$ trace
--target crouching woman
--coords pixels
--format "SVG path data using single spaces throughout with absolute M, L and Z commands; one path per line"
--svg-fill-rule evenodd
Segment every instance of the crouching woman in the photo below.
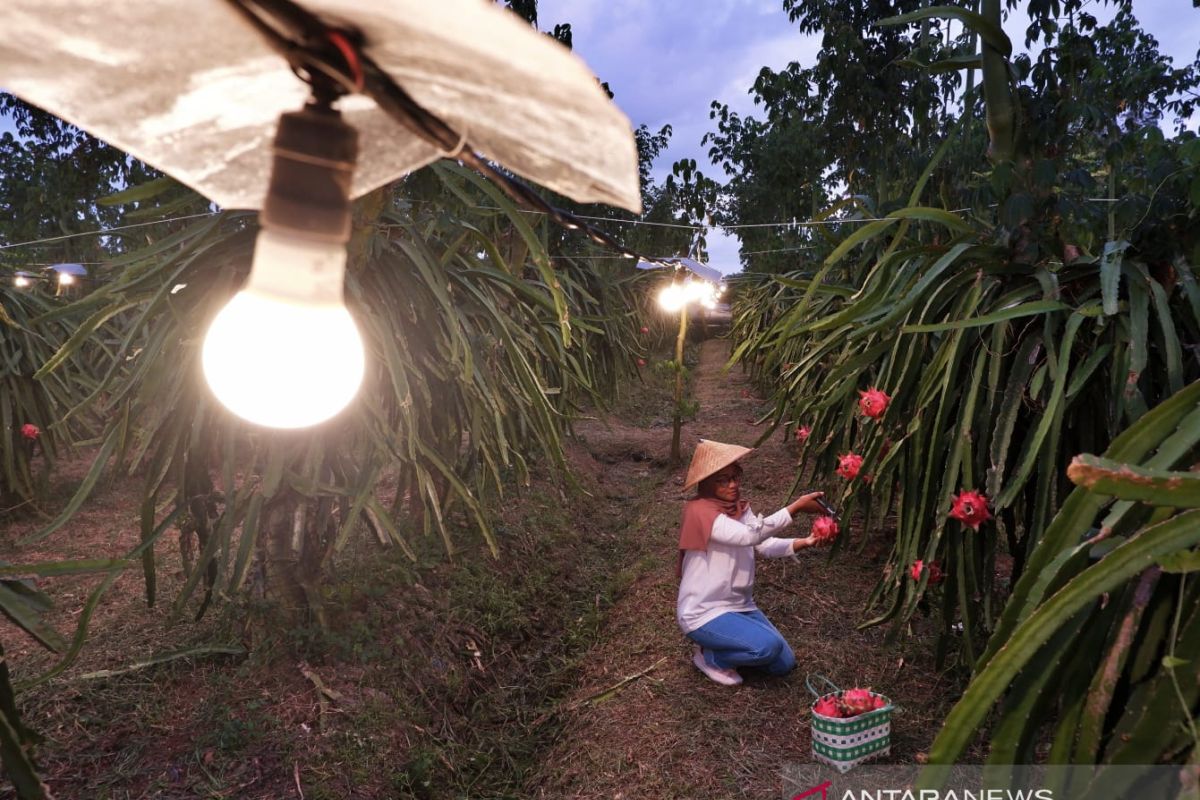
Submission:
M 803 495 L 766 518 L 755 514 L 741 493 L 742 468 L 738 461 L 751 449 L 702 439 L 694 454 L 683 490 L 698 486 L 697 496 L 685 503 L 679 541 L 679 590 L 677 600 L 677 623 L 694 645 L 693 663 L 712 681 L 732 686 L 743 682 L 738 668 L 758 667 L 773 675 L 784 675 L 796 665 L 793 652 L 778 630 L 756 606 L 752 597 L 756 554 L 769 558 L 788 556 L 817 543 L 816 538 L 778 538 L 773 535 L 790 524 L 795 513 L 820 513 L 819 492 Z

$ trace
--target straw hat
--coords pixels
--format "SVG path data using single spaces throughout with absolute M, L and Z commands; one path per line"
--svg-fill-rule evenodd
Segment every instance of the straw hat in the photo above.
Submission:
M 740 446 L 701 439 L 695 450 L 687 475 L 683 491 L 687 491 L 697 483 L 735 462 L 747 454 L 753 452 L 753 449 Z

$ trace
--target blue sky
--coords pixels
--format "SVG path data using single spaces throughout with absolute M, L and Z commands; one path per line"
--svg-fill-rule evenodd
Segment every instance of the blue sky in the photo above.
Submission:
M 811 65 L 819 46 L 819 38 L 802 36 L 784 13 L 781 0 L 538 0 L 539 26 L 546 31 L 563 22 L 572 24 L 574 49 L 602 80 L 609 82 L 617 103 L 636 125 L 645 124 L 655 130 L 670 123 L 674 131 L 671 147 L 657 162 L 656 176 L 666 175 L 675 159 L 694 158 L 704 173 L 721 180 L 724 176 L 709 163 L 700 139 L 714 127 L 708 117 L 711 101 L 718 100 L 743 115 L 755 113 L 748 92 L 761 66 L 780 69 L 792 60 Z M 1134 14 L 1179 66 L 1194 59 L 1200 42 L 1200 11 L 1187 0 L 1140 0 L 1134 3 Z M 709 236 L 710 262 L 726 273 L 738 269 L 737 240 L 715 232 Z M 1018 51 L 1022 50 L 1027 19 L 1020 11 L 1004 25 Z M 1086 9 L 1103 21 L 1111 18 L 1114 11 L 1093 0 Z

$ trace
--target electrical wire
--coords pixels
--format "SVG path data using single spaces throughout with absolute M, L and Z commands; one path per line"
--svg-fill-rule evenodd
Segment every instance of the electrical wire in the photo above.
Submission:
M 54 242 L 85 236 L 100 235 L 106 235 L 114 232 L 153 225 L 163 224 L 177 221 L 214 216 L 223 212 L 207 212 L 120 226 L 115 226 L 111 228 L 67 234 L 22 242 L 0 245 L 0 250 L 5 250 Z

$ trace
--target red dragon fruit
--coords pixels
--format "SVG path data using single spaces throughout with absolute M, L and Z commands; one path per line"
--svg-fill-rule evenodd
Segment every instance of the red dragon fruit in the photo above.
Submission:
M 40 429 L 35 425 L 31 423 L 25 423 L 21 428 L 21 433 L 24 438 L 31 440 L 36 440 L 40 435 Z
M 910 575 L 914 581 L 919 581 L 924 573 L 928 573 L 929 577 L 928 584 L 932 586 L 941 582 L 944 577 L 939 564 L 935 562 L 925 565 L 923 561 L 919 559 L 912 564 L 910 571 Z
M 839 527 L 835 519 L 830 516 L 820 516 L 813 520 L 811 528 L 811 533 L 818 542 L 830 541 L 836 538 L 839 533 Z
M 854 479 L 858 474 L 863 462 L 862 456 L 852 452 L 838 457 L 838 466 L 834 472 L 840 476 L 850 480 Z
M 949 516 L 960 521 L 964 525 L 978 531 L 979 526 L 984 522 L 992 518 L 988 510 L 988 500 L 986 496 L 976 491 L 962 491 L 955 497 Z
M 831 696 L 818 699 L 814 704 L 812 708 L 813 713 L 827 717 L 839 718 L 842 716 L 841 709 L 838 702 L 834 697 Z
M 859 406 L 860 410 L 864 416 L 877 419 L 885 413 L 886 409 L 890 402 L 890 396 L 875 387 L 872 387 L 867 390 L 859 392 L 860 396 Z
M 852 717 L 874 710 L 874 697 L 869 688 L 851 688 L 842 692 L 841 705 L 845 716 Z
M 803 442 L 807 440 L 811 434 L 811 427 L 806 425 L 796 428 L 796 438 Z
M 873 709 L 878 709 L 886 707 L 888 704 L 886 700 L 882 696 L 876 695 L 873 698 Z
M 637 358 L 637 366 L 642 367 L 646 366 L 646 361 L 643 359 L 639 358 L 638 360 Z
M 645 326 L 641 326 L 640 333 L 644 335 L 649 333 L 649 328 Z

